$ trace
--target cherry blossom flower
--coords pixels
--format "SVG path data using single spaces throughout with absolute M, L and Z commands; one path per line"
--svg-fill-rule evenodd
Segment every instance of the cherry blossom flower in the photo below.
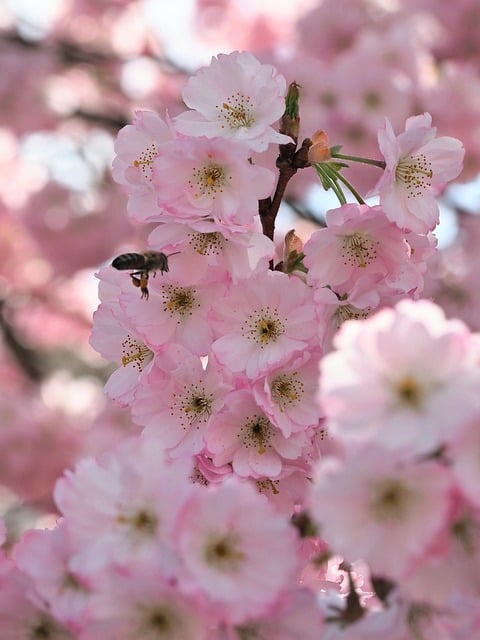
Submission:
M 314 288 L 314 298 L 316 305 L 317 314 L 321 321 L 318 326 L 318 333 L 321 346 L 325 354 L 331 350 L 334 336 L 345 321 L 363 319 L 369 317 L 381 304 L 381 293 L 385 288 L 382 283 L 373 275 L 360 277 L 354 282 L 350 281 L 334 287 L 327 286 Z
M 154 353 L 141 336 L 130 326 L 124 313 L 118 310 L 118 302 L 114 305 L 101 303 L 93 315 L 93 327 L 89 344 L 107 359 L 122 364 L 110 376 L 105 385 L 105 392 L 108 397 L 115 400 L 122 406 L 129 406 L 133 399 L 135 390 L 140 382 L 142 377 L 153 365 Z M 122 322 L 118 316 L 122 316 Z
M 156 278 L 150 278 L 149 285 L 150 296 L 148 301 L 141 298 L 137 291 L 124 292 L 120 297 L 120 305 L 136 334 L 156 351 L 172 342 L 182 345 L 195 354 L 203 356 L 208 354 L 213 338 L 213 331 L 208 320 L 208 314 L 212 306 L 224 291 L 224 285 L 219 283 L 205 283 L 194 285 L 187 284 L 176 275 L 171 272 Z
M 127 206 L 128 212 L 135 220 L 142 221 L 158 213 L 157 196 L 152 180 L 152 169 L 155 158 L 159 155 L 161 148 L 175 137 L 175 133 L 171 123 L 164 122 L 156 112 L 145 110 L 136 110 L 132 122 L 121 129 L 117 136 L 115 144 L 115 151 L 116 155 L 113 162 L 112 173 L 114 180 L 122 186 L 129 196 Z
M 239 284 L 228 292 L 223 300 L 219 301 L 210 314 L 212 324 L 217 336 L 211 348 L 220 362 L 234 372 L 245 371 L 248 377 L 253 379 L 284 363 L 292 356 L 313 344 L 316 332 L 316 319 L 311 289 L 299 279 L 277 272 L 269 271 Z
M 320 527 L 321 536 L 334 550 L 350 561 L 361 559 L 366 561 L 374 574 L 398 580 L 426 560 L 428 548 L 434 544 L 436 538 L 447 526 L 453 501 L 453 487 L 450 474 L 441 464 L 431 461 L 402 467 L 394 457 L 378 447 L 369 445 L 353 451 L 343 462 L 329 457 L 320 462 L 315 475 L 312 500 L 312 512 Z
M 437 540 L 433 551 L 426 560 L 420 564 L 402 580 L 402 594 L 414 601 L 427 603 L 431 606 L 446 610 L 456 602 L 462 602 L 477 609 L 480 595 L 480 528 L 476 512 L 472 512 L 465 504 L 457 503 L 455 510 L 456 514 L 452 519 L 448 528 Z
M 173 585 L 152 565 L 136 562 L 131 558 L 128 574 L 124 575 L 111 571 L 103 573 L 101 589 L 91 605 L 85 629 L 81 635 L 81 640 L 104 640 L 108 639 L 131 640 L 209 640 L 208 629 L 211 622 L 196 599 L 183 594 Z
M 104 267 L 96 274 L 99 279 L 99 295 L 101 303 L 93 315 L 93 326 L 90 338 L 90 345 L 105 358 L 120 365 L 109 377 L 104 388 L 106 395 L 117 402 L 121 406 L 129 406 L 133 399 L 136 389 L 143 377 L 153 366 L 155 354 L 155 345 L 151 343 L 137 330 L 120 303 L 124 296 L 127 300 L 131 297 L 138 301 L 138 293 L 132 286 L 131 280 L 128 274 L 109 267 Z
M 297 542 L 296 533 L 287 518 L 275 512 L 272 506 L 248 484 L 231 477 L 220 484 L 211 485 L 187 502 L 177 521 L 175 540 L 186 567 L 186 573 L 180 584 L 181 588 L 193 593 L 201 592 L 207 595 L 220 618 L 235 623 L 241 623 L 254 616 L 262 616 L 287 587 L 297 571 Z
M 300 504 L 304 504 L 307 496 L 310 490 L 310 480 L 308 476 L 311 471 L 311 466 L 306 464 L 302 459 L 294 461 L 287 461 L 283 466 L 282 474 L 276 478 L 265 477 L 251 480 L 259 493 L 263 494 L 278 512 L 282 513 L 289 517 L 295 512 L 295 508 Z
M 34 590 L 31 580 L 17 568 L 13 564 L 5 575 L 1 575 L 0 588 L 0 611 L 1 631 L 3 638 L 10 640 L 37 638 L 47 638 L 51 640 L 75 640 L 76 634 L 71 633 L 69 629 L 53 617 L 47 607 L 39 598 L 34 596 Z
M 72 550 L 69 538 L 66 531 L 66 521 L 61 519 L 59 523 L 53 530 L 29 530 L 15 547 L 15 559 L 18 567 L 31 579 L 35 589 L 35 593 L 45 602 L 53 615 L 70 629 L 77 631 L 81 629 L 85 611 L 92 594 L 92 584 L 75 573 L 69 565 Z
M 386 163 L 385 171 L 371 193 L 380 194 L 380 203 L 389 219 L 401 228 L 419 233 L 430 231 L 438 224 L 439 210 L 435 199 L 436 191 L 447 182 L 457 177 L 462 169 L 464 149 L 460 141 L 451 137 L 436 137 L 436 128 L 431 126 L 432 117 L 429 113 L 407 118 L 404 132 L 396 136 L 389 120 L 385 119 L 384 127 L 379 130 L 378 137 L 379 146 Z
M 287 439 L 292 433 L 304 430 L 308 427 L 318 425 L 321 415 L 316 395 L 318 382 L 317 377 L 319 362 L 319 354 L 305 351 L 281 367 L 272 369 L 265 377 L 258 380 L 252 386 L 254 393 L 255 399 L 269 418 L 282 432 Z
M 403 300 L 394 308 L 384 309 L 363 322 L 348 322 L 344 324 L 334 340 L 337 351 L 327 354 L 321 362 L 320 399 L 328 420 L 328 427 L 332 434 L 346 442 L 374 440 L 386 447 L 412 453 L 431 453 L 437 448 L 460 437 L 460 430 L 469 416 L 473 415 L 480 405 L 480 370 L 476 361 L 472 335 L 461 322 L 446 319 L 440 307 L 426 300 L 415 301 Z
M 131 406 L 133 419 L 139 424 L 144 426 L 146 434 L 159 439 L 172 457 L 183 455 L 190 456 L 203 452 L 205 445 L 204 437 L 211 419 L 223 406 L 224 397 L 231 387 L 226 381 L 221 368 L 210 357 L 205 370 L 199 357 L 195 356 L 179 345 L 168 345 L 164 352 L 157 357 L 155 366 L 137 391 Z
M 179 132 L 189 136 L 225 137 L 241 142 L 250 150 L 264 151 L 270 143 L 286 144 L 293 141 L 288 137 L 275 131 L 271 125 L 282 116 L 285 108 L 284 99 L 286 80 L 271 66 L 260 63 L 250 52 L 234 52 L 228 55 L 222 54 L 212 58 L 210 65 L 199 70 L 187 83 L 182 95 L 185 103 L 191 110 L 183 113 L 175 118 L 175 125 Z
M 257 638 L 263 640 L 291 640 L 298 637 L 304 640 L 318 640 L 323 637 L 322 632 L 324 627 L 323 616 L 313 592 L 306 589 L 297 589 L 286 594 L 262 617 L 249 620 L 228 630 L 223 630 L 218 636 L 214 636 L 211 640 L 238 640 L 242 638 Z
M 54 493 L 56 502 L 67 521 L 67 527 L 74 551 L 70 565 L 73 570 L 84 576 L 92 575 L 109 565 L 128 566 L 132 557 L 161 565 L 165 573 L 174 571 L 178 561 L 172 551 L 169 534 L 176 514 L 191 486 L 187 481 L 190 469 L 190 461 L 181 459 L 171 465 L 165 461 L 164 449 L 156 440 L 143 437 L 124 440 L 112 450 L 96 459 L 84 458 L 77 465 L 74 471 L 68 471 L 57 482 Z M 171 491 L 171 486 L 175 486 L 175 495 Z
M 235 473 L 243 477 L 251 476 L 255 478 L 266 477 L 275 478 L 281 475 L 283 463 L 299 459 L 306 442 L 306 432 L 298 432 L 286 437 L 269 419 L 256 403 L 253 394 L 245 388 L 232 392 L 226 397 L 224 410 L 212 417 L 206 436 L 207 450 L 216 466 L 231 463 Z
M 213 219 L 216 223 L 243 226 L 252 224 L 258 212 L 258 201 L 271 195 L 276 177 L 270 169 L 249 163 L 246 149 L 234 141 L 227 144 L 223 138 L 180 138 L 164 148 L 153 164 L 153 182 L 156 192 L 158 205 L 161 211 L 160 215 L 149 216 L 152 221 L 176 221 L 180 219 L 186 222 Z
M 175 265 L 175 271 L 180 278 L 193 284 L 207 281 L 213 276 L 217 279 L 235 282 L 250 277 L 255 271 L 266 270 L 268 266 L 268 261 L 273 258 L 275 250 L 273 242 L 257 229 L 243 228 L 222 224 L 209 219 L 203 219 L 196 222 L 169 222 L 158 225 L 149 236 L 149 245 L 153 250 L 171 254 L 179 251 L 182 257 Z
M 395 287 L 395 276 L 409 259 L 410 252 L 403 233 L 392 223 L 388 221 L 382 208 L 378 206 L 370 207 L 366 205 L 346 204 L 339 208 L 328 211 L 326 215 L 326 227 L 313 232 L 304 248 L 305 257 L 304 263 L 308 268 L 307 282 L 320 286 L 333 286 L 366 275 L 374 275 L 380 280 L 388 276 L 390 286 Z

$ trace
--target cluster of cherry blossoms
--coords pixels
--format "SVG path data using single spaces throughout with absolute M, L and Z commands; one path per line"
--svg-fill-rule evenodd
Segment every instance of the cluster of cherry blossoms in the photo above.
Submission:
M 147 247 L 123 255 L 98 272 L 100 305 L 95 313 L 91 345 L 117 366 L 105 386 L 106 395 L 127 409 L 141 432 L 102 456 L 84 459 L 56 483 L 55 500 L 62 517 L 54 529 L 27 533 L 0 565 L 0 618 L 7 638 L 77 638 L 81 640 L 246 640 L 307 640 L 475 638 L 480 636 L 479 532 L 480 340 L 459 321 L 447 320 L 438 306 L 421 298 L 427 261 L 435 251 L 439 190 L 460 173 L 464 151 L 458 139 L 437 136 L 428 112 L 408 119 L 403 133 L 396 135 L 388 119 L 378 135 L 380 160 L 370 161 L 383 172 L 372 194 L 378 204 L 370 205 L 352 188 L 358 203 L 347 203 L 343 193 L 345 163 L 366 160 L 344 155 L 320 132 L 298 145 L 298 87 L 249 53 L 219 55 L 189 80 L 182 95 L 189 110 L 171 119 L 143 109 L 118 135 L 112 175 L 128 196 L 128 216 L 151 229 Z M 337 192 L 341 205 L 327 213 L 325 225 L 304 242 L 290 231 L 281 248 L 274 243 L 275 220 L 286 184 L 299 171 L 317 172 L 324 186 Z M 279 143 L 278 176 L 267 165 L 266 150 Z

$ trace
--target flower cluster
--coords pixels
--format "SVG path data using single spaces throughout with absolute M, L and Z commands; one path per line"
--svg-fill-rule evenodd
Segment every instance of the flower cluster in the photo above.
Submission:
M 85 459 L 58 481 L 54 495 L 62 518 L 54 530 L 27 534 L 0 567 L 0 607 L 14 638 L 20 610 L 26 607 L 24 629 L 57 638 L 228 640 L 251 638 L 279 639 L 360 638 L 389 633 L 397 619 L 396 638 L 412 638 L 427 618 L 446 612 L 448 625 L 477 625 L 478 586 L 473 576 L 463 580 L 458 576 L 476 556 L 479 464 L 471 450 L 479 446 L 475 426 L 480 414 L 479 341 L 460 323 L 446 320 L 434 304 L 420 300 L 427 258 L 435 251 L 436 188 L 459 173 L 464 147 L 453 138 L 436 138 L 428 113 L 407 122 L 406 132 L 397 137 L 388 123 L 378 136 L 384 174 L 378 183 L 379 205 L 345 203 L 327 213 L 326 226 L 313 233 L 304 246 L 291 234 L 280 262 L 271 236 L 284 184 L 299 170 L 315 165 L 324 185 L 340 194 L 342 156 L 336 147 L 307 161 L 308 140 L 297 149 L 294 106 L 282 75 L 245 52 L 218 56 L 187 83 L 183 97 L 190 110 L 166 121 L 154 112 L 142 111 L 119 133 L 112 175 L 127 193 L 130 218 L 153 226 L 145 252 L 124 254 L 98 272 L 100 304 L 94 316 L 91 345 L 118 366 L 106 384 L 106 395 L 127 409 L 142 432 L 102 457 Z M 280 144 L 278 183 L 261 155 L 272 143 Z M 455 579 L 442 576 L 451 561 L 456 565 Z M 284 112 L 279 133 L 272 127 Z M 437 590 L 430 586 L 441 575 Z
M 379 577 L 392 590 L 397 586 L 394 597 L 422 610 L 410 633 L 429 626 L 443 629 L 446 638 L 478 637 L 478 579 L 480 521 L 478 516 L 480 468 L 478 458 L 480 407 L 480 377 L 478 337 L 459 321 L 446 319 L 440 308 L 431 302 L 404 300 L 392 308 L 385 309 L 361 323 L 346 323 L 334 339 L 336 350 L 325 356 L 321 364 L 320 400 L 325 411 L 327 427 L 339 444 L 334 455 L 324 457 L 316 468 L 310 506 L 323 538 L 331 547 L 331 552 L 340 554 L 351 563 L 361 559 L 367 562 L 374 580 Z M 384 619 L 386 633 L 389 628 L 390 612 L 386 610 L 377 616 Z M 371 637 L 366 628 L 356 638 Z

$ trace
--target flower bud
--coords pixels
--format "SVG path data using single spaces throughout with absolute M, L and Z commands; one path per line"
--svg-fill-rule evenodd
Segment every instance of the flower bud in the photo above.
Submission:
M 285 100 L 285 111 L 282 117 L 279 130 L 280 132 L 289 136 L 296 142 L 298 138 L 300 124 L 299 111 L 299 85 L 294 81 L 289 85 Z
M 327 161 L 331 159 L 331 154 L 328 136 L 326 132 L 322 130 L 317 130 L 311 138 L 312 144 L 309 150 L 308 157 L 311 164 L 313 164 Z

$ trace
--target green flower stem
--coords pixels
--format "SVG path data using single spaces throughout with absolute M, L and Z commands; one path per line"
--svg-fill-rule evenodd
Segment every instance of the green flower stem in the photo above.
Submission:
M 339 200 L 340 204 L 346 204 L 346 198 L 341 188 L 338 184 L 336 180 L 338 173 L 333 170 L 333 176 L 332 171 L 328 164 L 315 164 L 314 166 L 322 181 L 322 183 L 325 189 L 331 188 Z
M 347 187 L 359 204 L 365 204 L 365 201 L 353 186 L 342 174 L 338 173 L 338 179 Z
M 386 166 L 385 161 L 381 160 L 377 160 L 361 157 L 347 155 L 335 152 L 332 152 L 331 156 L 332 158 L 361 163 L 370 165 L 375 166 L 384 170 Z

